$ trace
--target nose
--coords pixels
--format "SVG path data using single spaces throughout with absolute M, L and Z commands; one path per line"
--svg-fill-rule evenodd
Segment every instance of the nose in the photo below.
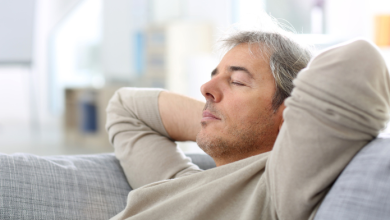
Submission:
M 201 86 L 201 91 L 202 95 L 206 98 L 207 101 L 216 102 L 220 102 L 222 98 L 222 94 L 220 86 L 220 84 L 217 77 L 212 78 L 212 79 Z

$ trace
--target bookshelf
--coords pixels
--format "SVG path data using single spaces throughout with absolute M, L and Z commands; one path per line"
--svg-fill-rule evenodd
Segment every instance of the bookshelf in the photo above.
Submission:
M 110 99 L 119 87 L 111 86 L 113 87 L 105 87 L 100 89 L 90 88 L 65 88 L 65 101 L 64 128 L 64 139 L 67 144 L 88 147 L 96 147 L 100 148 L 105 147 L 110 148 L 110 144 L 108 140 L 108 136 L 105 130 L 106 114 L 105 110 Z

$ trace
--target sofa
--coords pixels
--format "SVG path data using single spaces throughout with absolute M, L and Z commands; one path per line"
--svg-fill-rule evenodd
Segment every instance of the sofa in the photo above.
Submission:
M 10 155 L 0 154 L 0 219 L 108 219 L 124 209 L 128 193 L 132 190 L 119 163 L 113 154 L 82 155 L 76 156 L 52 156 L 44 157 L 28 154 L 19 153 Z M 376 138 L 364 147 L 353 159 L 337 179 L 324 199 L 317 212 L 315 220 L 350 220 L 368 219 L 373 220 L 390 219 L 390 138 Z M 200 154 L 187 154 L 201 169 L 210 169 L 216 166 L 208 155 Z

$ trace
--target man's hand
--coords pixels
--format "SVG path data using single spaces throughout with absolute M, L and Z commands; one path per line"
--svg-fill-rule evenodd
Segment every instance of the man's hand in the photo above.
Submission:
M 195 141 L 197 135 L 201 128 L 200 122 L 202 117 L 202 111 L 204 107 L 205 103 L 188 97 L 166 91 L 162 91 L 159 96 L 158 103 L 160 115 L 164 126 L 167 132 L 172 139 L 176 141 Z

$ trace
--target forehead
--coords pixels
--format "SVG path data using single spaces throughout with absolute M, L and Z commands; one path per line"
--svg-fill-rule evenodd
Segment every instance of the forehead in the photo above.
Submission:
M 254 72 L 263 71 L 271 71 L 269 64 L 269 58 L 265 49 L 259 45 L 255 44 L 242 43 L 236 46 L 227 52 L 222 59 L 219 65 L 218 64 L 218 69 L 231 66 L 242 66 L 249 69 Z

